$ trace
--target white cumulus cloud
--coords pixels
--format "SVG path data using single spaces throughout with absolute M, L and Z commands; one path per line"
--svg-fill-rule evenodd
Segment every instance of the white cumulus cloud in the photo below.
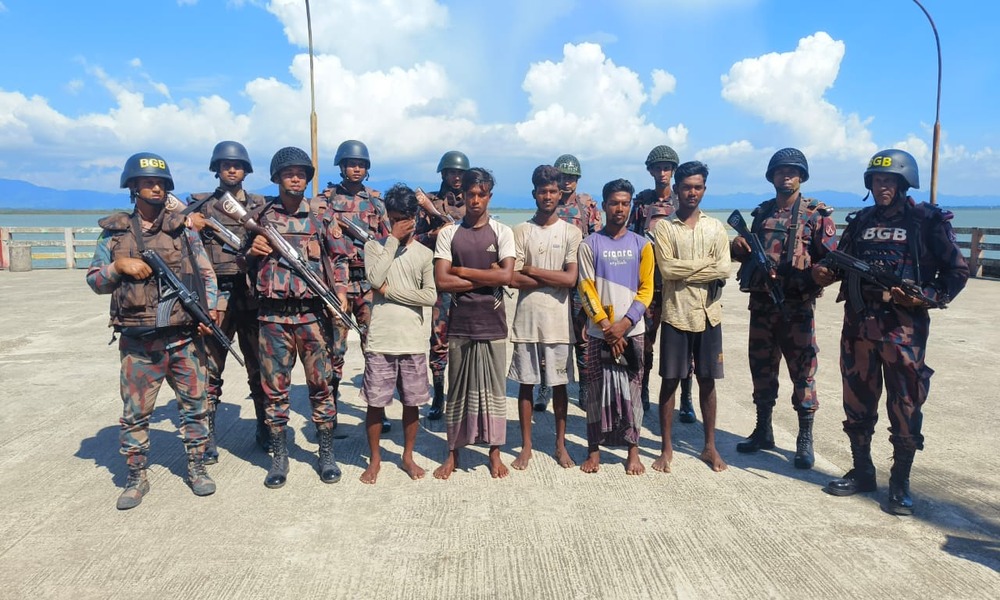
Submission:
M 672 74 L 660 69 L 654 69 L 651 75 L 653 84 L 650 94 L 650 100 L 652 104 L 657 104 L 663 96 L 674 93 L 676 89 L 676 79 Z

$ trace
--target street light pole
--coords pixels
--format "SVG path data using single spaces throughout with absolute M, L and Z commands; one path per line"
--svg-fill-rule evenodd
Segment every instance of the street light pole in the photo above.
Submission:
M 320 178 L 319 169 L 318 144 L 318 123 L 315 104 L 314 62 L 313 51 L 313 38 L 312 34 L 310 5 L 309 0 L 305 0 L 307 22 L 308 38 L 309 62 L 311 105 L 310 121 L 311 135 L 311 153 L 314 170 L 314 176 L 312 181 L 313 197 L 319 196 L 319 182 Z
M 930 23 L 935 38 L 937 49 L 937 87 L 935 121 L 933 132 L 932 153 L 932 160 L 930 192 L 930 204 L 936 204 L 937 179 L 939 157 L 940 135 L 940 113 L 942 70 L 942 64 L 940 40 L 938 34 L 935 23 L 928 12 L 919 0 L 913 0 L 925 15 Z

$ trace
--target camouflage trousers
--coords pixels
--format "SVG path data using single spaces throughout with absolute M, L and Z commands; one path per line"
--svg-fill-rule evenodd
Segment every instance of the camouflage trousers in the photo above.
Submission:
M 797 302 L 785 301 L 786 315 L 768 300 L 765 304 L 751 301 L 750 310 L 748 345 L 748 357 L 753 387 L 753 402 L 759 406 L 775 406 L 779 390 L 779 372 L 780 362 L 783 356 L 793 386 L 791 399 L 793 408 L 800 414 L 814 413 L 818 408 L 818 399 L 815 382 L 818 348 L 815 332 L 815 301 Z
M 311 420 L 318 425 L 334 422 L 337 414 L 336 405 L 329 384 L 331 373 L 329 349 L 329 338 L 320 320 L 306 323 L 294 324 L 275 323 L 264 321 L 260 323 L 260 348 L 262 387 L 267 397 L 266 422 L 271 427 L 285 427 L 289 418 L 289 392 L 292 372 L 297 357 L 301 358 L 306 378 L 309 398 L 312 410 Z
M 259 325 L 257 309 L 238 309 L 231 306 L 225 313 L 220 328 L 232 342 L 238 335 L 238 344 L 246 365 L 247 380 L 257 419 L 262 423 L 265 417 L 264 408 L 267 400 L 261 384 L 259 349 Z M 208 379 L 207 390 L 210 411 L 215 411 L 222 395 L 223 380 L 222 376 L 229 352 L 211 336 L 205 338 L 206 342 Z
M 432 309 L 430 344 L 430 368 L 435 381 L 444 381 L 448 360 L 448 321 L 452 300 L 452 293 L 439 293 Z
M 373 299 L 373 293 L 369 288 L 366 292 L 358 283 L 351 283 L 347 294 L 348 304 L 348 313 L 352 315 L 363 332 L 367 334 L 368 326 L 370 322 Z M 338 319 L 333 319 L 330 352 L 332 360 L 332 377 L 338 380 L 342 379 L 346 353 L 347 349 L 349 328 Z M 362 347 L 366 344 L 366 334 L 361 341 Z
M 661 323 L 662 315 L 662 297 L 660 288 L 654 288 L 653 296 L 651 301 L 644 314 L 644 323 L 645 327 L 643 352 L 644 360 L 644 369 L 645 373 L 653 373 L 654 351 L 656 344 L 657 333 Z
M 175 392 L 180 416 L 180 431 L 186 452 L 191 456 L 199 456 L 204 453 L 209 434 L 206 389 L 205 353 L 201 338 L 194 338 L 184 332 L 169 335 L 140 338 L 122 335 L 119 341 L 121 363 L 120 380 L 120 392 L 123 403 L 120 437 L 121 453 L 127 456 L 129 466 L 144 467 L 149 447 L 149 424 L 162 383 L 165 379 Z
M 895 448 L 909 451 L 923 449 L 922 420 L 921 408 L 928 395 L 930 379 L 934 371 L 925 364 L 925 345 L 904 345 L 844 335 L 841 340 L 841 371 L 843 379 L 843 401 L 846 419 L 843 423 L 844 430 L 852 440 L 870 443 L 878 417 L 878 404 L 882 395 L 883 381 L 887 393 L 886 406 L 889 422 L 890 441 Z

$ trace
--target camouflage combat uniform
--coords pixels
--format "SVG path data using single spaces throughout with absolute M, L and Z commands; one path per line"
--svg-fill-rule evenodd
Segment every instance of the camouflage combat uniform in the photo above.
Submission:
M 572 193 L 569 198 L 561 199 L 556 209 L 555 213 L 558 218 L 578 228 L 581 232 L 583 239 L 601 229 L 601 214 L 600 207 L 589 194 Z M 571 308 L 573 320 L 573 329 L 576 341 L 574 344 L 577 370 L 580 381 L 584 381 L 584 374 L 586 370 L 585 354 L 587 343 L 586 331 L 588 326 L 589 320 L 584 310 L 579 292 L 574 285 L 571 296 Z
M 927 308 L 908 308 L 895 303 L 880 289 L 860 281 L 860 306 L 851 301 L 852 280 L 849 275 L 842 285 L 838 300 L 847 300 L 841 340 L 841 369 L 844 385 L 845 430 L 853 445 L 869 446 L 878 417 L 877 411 L 884 380 L 887 393 L 886 403 L 891 441 L 896 453 L 911 454 L 924 446 L 921 408 L 926 399 L 933 370 L 924 363 L 930 320 Z M 969 276 L 968 266 L 957 245 L 950 221 L 952 213 L 926 203 L 916 204 L 909 197 L 888 207 L 868 207 L 848 216 L 848 223 L 837 248 L 873 265 L 888 269 L 921 287 L 925 296 L 941 302 L 949 302 L 963 289 Z
M 780 359 L 784 357 L 792 384 L 792 406 L 801 415 L 813 413 L 819 408 L 815 384 L 818 347 L 816 339 L 814 314 L 816 299 L 823 291 L 811 278 L 811 267 L 835 247 L 836 226 L 831 216 L 833 210 L 816 200 L 800 196 L 792 205 L 784 209 L 778 208 L 775 199 L 768 200 L 753 210 L 751 232 L 757 235 L 766 254 L 777 266 L 778 279 L 784 292 L 783 310 L 771 300 L 763 273 L 756 271 L 754 277 L 744 274 L 752 265 L 749 257 L 742 259 L 744 266 L 740 271 L 741 291 L 749 292 L 749 329 L 748 356 L 753 385 L 753 398 L 755 405 L 773 407 L 778 396 Z M 798 203 L 798 215 L 794 246 L 788 247 L 794 203 Z
M 672 194 L 665 200 L 658 199 L 653 189 L 646 189 L 635 196 L 627 225 L 628 229 L 644 237 L 651 233 L 657 221 L 674 213 L 677 207 L 676 196 Z M 654 284 L 652 300 L 644 313 L 645 328 L 644 341 L 644 371 L 645 375 L 643 384 L 644 392 L 648 393 L 648 381 L 649 375 L 653 370 L 653 360 L 657 334 L 662 318 L 662 280 L 660 272 L 657 268 L 654 272 Z
M 311 419 L 319 429 L 332 428 L 336 421 L 337 409 L 329 382 L 332 375 L 328 319 L 322 300 L 313 293 L 302 278 L 279 261 L 276 253 L 256 260 L 256 288 L 259 306 L 261 371 L 263 388 L 268 400 L 266 410 L 267 422 L 272 432 L 283 430 L 289 419 L 289 390 L 292 370 L 298 355 L 303 363 L 312 411 Z M 288 213 L 279 199 L 269 198 L 258 220 L 271 224 L 310 264 L 316 271 L 325 274 L 328 283 L 345 278 L 343 260 L 337 256 L 344 252 L 340 246 L 341 232 L 325 225 L 310 206 L 310 201 L 303 200 L 295 213 Z
M 370 321 L 373 293 L 365 275 L 363 247 L 366 240 L 352 240 L 347 227 L 339 227 L 340 219 L 352 220 L 377 238 L 384 238 L 390 233 L 385 208 L 378 191 L 365 187 L 353 196 L 340 184 L 329 187 L 315 200 L 326 205 L 314 208 L 328 228 L 335 222 L 348 242 L 345 246 L 347 266 L 346 278 L 337 282 L 344 285 L 347 292 L 348 304 L 347 313 L 352 314 L 362 331 L 366 331 Z M 333 323 L 333 337 L 331 347 L 333 371 L 332 376 L 336 383 L 343 377 L 344 356 L 347 350 L 348 326 L 335 319 Z M 366 340 L 362 339 L 362 347 Z
M 264 425 L 266 397 L 261 384 L 259 353 L 259 328 L 257 303 L 248 278 L 246 264 L 238 264 L 235 252 L 227 249 L 212 232 L 211 227 L 205 227 L 201 233 L 202 242 L 211 259 L 216 274 L 219 290 L 218 310 L 224 313 L 220 327 L 231 341 L 238 333 L 238 342 L 246 364 L 247 380 L 258 424 Z M 222 375 L 225 367 L 228 351 L 213 338 L 206 338 L 209 410 L 214 412 L 221 398 L 223 382 Z M 242 240 L 247 236 L 244 227 L 219 209 L 217 197 L 206 201 L 197 211 L 207 216 L 212 216 Z M 265 200 L 263 196 L 241 190 L 234 196 L 250 214 L 263 208 Z M 209 197 L 211 193 L 193 194 L 190 202 L 197 202 Z
M 121 362 L 120 392 L 123 403 L 120 442 L 130 470 L 145 469 L 149 447 L 149 422 L 162 381 L 166 380 L 176 393 L 183 443 L 190 460 L 200 461 L 205 451 L 209 433 L 206 395 L 205 354 L 202 338 L 196 334 L 196 325 L 179 302 L 175 302 L 167 314 L 158 314 L 158 308 L 162 309 L 156 277 L 139 280 L 120 274 L 113 269 L 114 260 L 125 257 L 140 258 L 142 249 L 154 250 L 190 289 L 198 294 L 206 310 L 215 309 L 217 300 L 217 288 L 210 260 L 197 235 L 186 228 L 184 215 L 164 209 L 148 229 L 142 230 L 138 213 L 117 213 L 103 219 L 99 223 L 103 230 L 86 276 L 88 284 L 97 294 L 111 294 L 110 324 L 120 336 L 119 347 Z
M 436 302 L 432 309 L 430 345 L 430 366 L 435 385 L 443 385 L 446 371 L 448 354 L 448 341 L 447 332 L 448 318 L 453 296 L 447 292 L 438 292 Z M 439 212 L 450 217 L 456 222 L 463 221 L 465 214 L 465 206 L 460 192 L 456 194 L 442 185 L 437 194 L 427 194 L 429 198 Z M 435 250 L 438 229 L 445 225 L 445 221 L 420 209 L 417 215 L 415 229 L 415 239 L 433 251 Z

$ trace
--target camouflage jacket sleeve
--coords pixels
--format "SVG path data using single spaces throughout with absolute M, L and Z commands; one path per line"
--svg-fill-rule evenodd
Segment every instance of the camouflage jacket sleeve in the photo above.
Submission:
M 86 275 L 86 281 L 93 291 L 99 294 L 109 294 L 117 287 L 121 280 L 121 276 L 115 269 L 111 260 L 111 252 L 109 246 L 111 235 L 105 229 L 98 239 L 94 255 Z
M 932 207 L 930 232 L 928 231 L 926 248 L 934 264 L 933 275 L 923 280 L 923 293 L 931 299 L 946 303 L 952 300 L 964 289 L 970 274 L 969 267 L 958 246 L 950 221 L 953 215 L 950 211 L 944 211 L 936 207 Z M 921 269 L 923 275 L 925 264 L 922 260 Z
M 185 234 L 187 238 L 196 267 L 204 285 L 206 296 L 206 304 L 210 310 L 216 310 L 218 303 L 218 289 L 216 277 L 211 260 L 201 241 L 199 234 L 191 229 L 185 229 Z

